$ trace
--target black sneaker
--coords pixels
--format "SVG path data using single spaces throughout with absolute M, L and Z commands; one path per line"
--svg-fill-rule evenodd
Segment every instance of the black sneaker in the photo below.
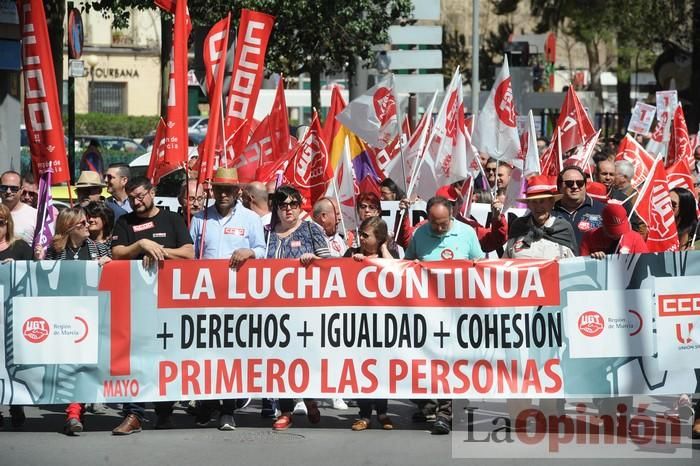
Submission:
M 10 408 L 11 420 L 11 424 L 12 428 L 17 430 L 22 428 L 25 422 L 26 418 L 23 406 L 13 406 Z
M 433 425 L 431 433 L 434 435 L 445 435 L 451 433 L 451 423 L 447 420 L 439 416 L 435 421 Z
M 172 429 L 175 427 L 171 414 L 165 415 L 158 415 L 155 426 L 155 429 L 159 430 L 163 430 Z
M 211 412 L 203 406 L 200 406 L 196 414 L 195 419 L 195 424 L 199 427 L 207 427 L 211 420 Z
M 231 431 L 235 430 L 236 426 L 233 415 L 227 414 L 222 414 L 219 418 L 218 430 L 223 431 Z

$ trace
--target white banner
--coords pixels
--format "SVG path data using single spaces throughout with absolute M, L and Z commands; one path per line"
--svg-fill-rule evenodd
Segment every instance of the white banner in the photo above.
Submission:
M 629 132 L 644 135 L 648 135 L 657 109 L 653 106 L 639 102 L 637 102 L 634 108 L 633 107 L 631 118 L 627 128 Z

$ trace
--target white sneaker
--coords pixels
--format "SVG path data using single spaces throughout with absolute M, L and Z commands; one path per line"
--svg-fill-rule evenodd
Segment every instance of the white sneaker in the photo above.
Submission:
M 336 398 L 332 400 L 333 408 L 339 410 L 348 410 L 348 406 L 342 398 Z
M 293 413 L 295 415 L 307 415 L 307 409 L 305 404 L 303 400 L 298 400 L 294 408 Z

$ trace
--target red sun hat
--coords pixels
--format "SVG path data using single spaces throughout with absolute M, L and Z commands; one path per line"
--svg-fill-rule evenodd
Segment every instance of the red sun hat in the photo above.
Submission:
M 622 204 L 615 202 L 609 202 L 602 211 L 602 220 L 604 229 L 610 236 L 617 237 L 629 232 L 631 228 L 627 215 L 627 211 Z
M 555 179 L 551 177 L 543 175 L 531 176 L 527 181 L 527 187 L 525 193 L 525 197 L 516 199 L 521 202 L 526 202 L 529 200 L 549 198 L 555 198 L 555 200 L 562 198 L 558 191 Z

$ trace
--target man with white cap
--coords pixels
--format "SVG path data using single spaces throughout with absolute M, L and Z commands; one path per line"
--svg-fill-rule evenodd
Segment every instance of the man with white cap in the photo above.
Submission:
M 222 168 L 217 169 L 211 183 L 215 204 L 193 216 L 190 227 L 190 232 L 195 244 L 195 257 L 203 259 L 228 259 L 231 267 L 239 269 L 247 259 L 265 258 L 265 238 L 261 218 L 254 212 L 246 208 L 239 200 L 241 193 L 241 185 L 235 168 Z M 235 423 L 233 415 L 238 403 L 236 399 L 209 400 L 202 403 L 197 414 L 197 425 L 204 427 L 209 423 L 211 412 L 217 409 L 220 413 L 218 426 L 219 430 L 235 430 Z

